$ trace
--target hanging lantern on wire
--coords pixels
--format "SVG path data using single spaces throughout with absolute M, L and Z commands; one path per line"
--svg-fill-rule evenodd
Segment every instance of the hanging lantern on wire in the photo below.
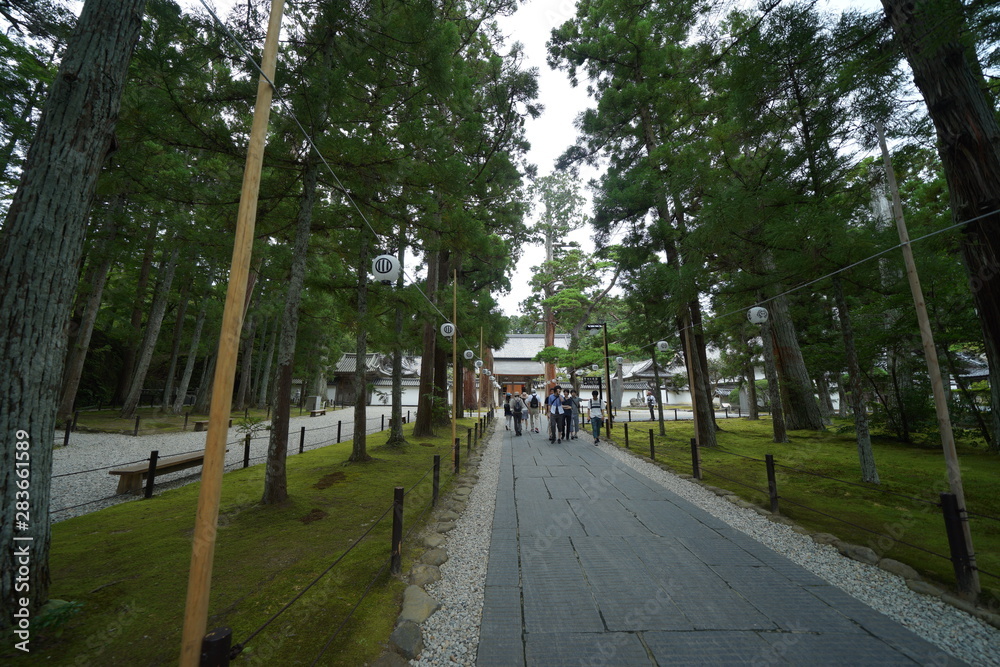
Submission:
M 449 322 L 446 322 L 440 326 L 440 332 L 444 337 L 448 338 L 452 338 L 455 332 L 455 325 Z
M 623 364 L 624 360 L 623 357 L 619 356 L 615 359 L 617 365 L 619 365 Z
M 481 369 L 483 366 L 483 361 L 481 360 L 476 360 L 474 364 L 477 369 Z
M 751 307 L 747 312 L 748 321 L 752 324 L 763 324 L 768 320 L 769 314 L 766 308 L 760 307 Z
M 384 284 L 390 284 L 395 282 L 398 278 L 400 270 L 398 259 L 392 255 L 385 254 L 377 256 L 373 261 L 372 266 L 372 271 L 376 279 Z
M 473 359 L 475 355 L 473 351 L 471 350 L 467 350 L 465 351 L 464 351 L 463 355 L 466 360 L 471 360 Z
M 661 341 L 656 342 L 656 347 L 659 352 L 667 352 L 669 349 L 669 344 L 665 341 Z

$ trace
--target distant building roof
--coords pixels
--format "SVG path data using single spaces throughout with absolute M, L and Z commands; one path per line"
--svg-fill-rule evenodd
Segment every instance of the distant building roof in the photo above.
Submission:
M 494 352 L 494 359 L 498 361 L 502 359 L 522 359 L 529 360 L 545 348 L 544 342 L 545 338 L 543 334 L 510 334 L 504 346 Z M 560 347 L 569 348 L 571 338 L 569 334 L 555 334 L 554 345 Z
M 365 362 L 366 372 L 372 372 L 380 375 L 391 376 L 392 370 L 392 356 L 379 353 L 368 353 Z M 356 372 L 357 367 L 357 355 L 353 353 L 345 353 L 338 361 L 334 369 L 335 374 L 348 374 Z M 420 358 L 403 355 L 402 361 L 402 371 L 404 376 L 414 376 L 419 375 Z
M 498 376 L 526 376 L 530 377 L 544 375 L 544 364 L 541 362 L 537 362 L 526 360 L 505 360 L 497 359 L 494 363 L 493 373 Z

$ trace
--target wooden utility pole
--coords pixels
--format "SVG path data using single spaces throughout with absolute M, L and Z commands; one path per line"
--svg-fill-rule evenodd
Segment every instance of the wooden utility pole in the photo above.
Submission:
M 213 387 L 201 482 L 194 534 L 180 662 L 181 667 L 194 667 L 199 664 L 202 642 L 206 629 L 222 477 L 238 347 L 242 325 L 254 231 L 261 170 L 273 90 L 267 79 L 274 80 L 280 29 L 284 0 L 272 0 L 268 27 L 261 64 L 263 74 L 260 78 L 242 186 L 227 295 L 225 303 Z
M 888 186 L 891 192 L 893 212 L 901 244 L 908 279 L 915 306 L 926 362 L 932 386 L 934 401 L 946 464 L 950 490 L 957 500 L 959 511 L 964 513 L 966 506 L 961 475 L 939 363 L 924 299 L 911 248 L 890 156 L 887 147 L 882 126 L 878 125 L 878 132 Z M 962 526 L 967 549 L 970 556 L 972 594 L 981 592 L 968 520 L 962 520 Z

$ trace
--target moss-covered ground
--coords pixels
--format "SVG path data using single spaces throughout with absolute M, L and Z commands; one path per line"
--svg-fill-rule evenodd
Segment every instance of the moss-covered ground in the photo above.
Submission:
M 442 494 L 453 483 L 449 427 L 439 428 L 439 437 L 414 440 L 407 425 L 408 446 L 397 450 L 384 446 L 388 431 L 367 436 L 371 463 L 350 464 L 351 442 L 316 449 L 287 458 L 288 502 L 278 506 L 261 506 L 264 470 L 263 464 L 224 475 L 212 581 L 209 628 L 230 626 L 235 642 L 242 642 L 334 562 L 381 517 L 367 538 L 266 629 L 248 643 L 240 659 L 263 665 L 311 664 L 374 579 L 374 586 L 317 664 L 355 666 L 374 660 L 392 629 L 404 585 L 401 578 L 379 573 L 389 558 L 393 488 L 405 487 L 404 534 L 426 519 L 431 500 L 433 456 L 440 454 Z M 178 662 L 199 483 L 163 492 L 148 500 L 138 500 L 54 524 L 51 550 L 52 598 L 82 603 L 81 610 L 58 628 L 37 631 L 28 656 L 9 650 L 13 642 L 5 642 L 0 657 L 5 664 L 94 665 L 170 665 Z M 403 573 L 409 569 L 408 560 L 423 551 L 413 538 L 403 544 Z M 474 420 L 459 420 L 459 435 L 474 425 Z M 462 436 L 462 457 L 466 455 L 466 438 Z
M 780 513 L 811 530 L 831 533 L 846 541 L 872 548 L 877 554 L 909 564 L 931 580 L 954 586 L 954 574 L 950 554 L 941 511 L 936 505 L 940 493 L 948 491 L 945 461 L 940 442 L 933 436 L 921 436 L 917 443 L 908 444 L 884 437 L 873 437 L 873 449 L 881 484 L 862 484 L 856 440 L 853 433 L 839 433 L 840 422 L 823 432 L 793 431 L 788 444 L 774 444 L 770 420 L 719 419 L 718 448 L 700 448 L 703 482 L 727 490 L 766 509 L 770 507 L 764 455 L 774 455 Z M 984 571 L 1000 575 L 1000 495 L 1000 456 L 960 443 L 958 452 L 973 539 L 978 567 Z M 630 448 L 638 454 L 649 457 L 649 432 L 652 427 L 657 462 L 675 472 L 692 474 L 691 440 L 693 434 L 692 422 L 666 422 L 666 438 L 659 435 L 659 423 L 645 421 L 628 424 Z M 1000 595 L 1000 578 L 981 575 L 985 603 L 996 608 Z M 615 441 L 624 447 L 624 430 L 619 423 L 612 434 Z

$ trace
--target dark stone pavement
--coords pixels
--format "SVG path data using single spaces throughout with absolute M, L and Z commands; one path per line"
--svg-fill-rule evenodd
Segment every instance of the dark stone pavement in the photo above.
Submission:
M 600 451 L 589 437 L 549 444 L 544 432 L 517 437 L 505 431 L 488 569 L 477 665 L 510 667 L 699 665 L 964 665 L 892 620 Z

